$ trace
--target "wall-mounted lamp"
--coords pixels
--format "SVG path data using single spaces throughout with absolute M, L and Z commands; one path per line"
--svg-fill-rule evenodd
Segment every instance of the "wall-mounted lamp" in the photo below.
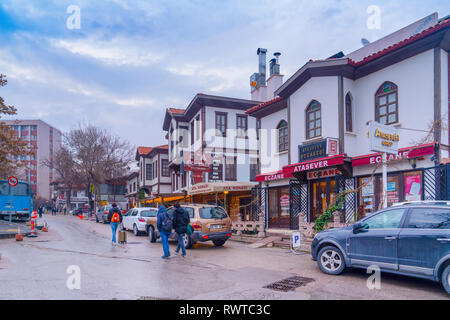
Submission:
M 409 158 L 408 161 L 412 168 L 415 169 L 417 165 L 417 159 L 415 158 Z

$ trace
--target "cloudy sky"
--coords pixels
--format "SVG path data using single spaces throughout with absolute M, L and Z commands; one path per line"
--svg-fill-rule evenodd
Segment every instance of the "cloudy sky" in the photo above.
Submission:
M 394 0 L 390 1 L 262 0 L 55 0 L 0 0 L 0 72 L 8 76 L 8 86 L 0 89 L 0 95 L 18 108 L 17 119 L 41 119 L 65 132 L 81 123 L 90 123 L 108 129 L 136 145 L 152 146 L 165 143 L 162 121 L 166 107 L 185 107 L 197 92 L 241 98 L 250 98 L 249 76 L 257 70 L 257 47 L 268 48 L 269 60 L 275 51 L 281 51 L 280 63 L 285 80 L 310 59 L 326 58 L 342 50 L 348 53 L 361 47 L 361 37 L 373 41 L 434 12 L 438 12 L 440 18 L 450 14 L 449 0 L 409 1 Z M 381 29 L 369 29 L 367 7 L 377 4 L 381 10 Z M 71 14 L 66 11 L 71 4 L 80 7 L 81 29 L 69 29 L 66 23 Z

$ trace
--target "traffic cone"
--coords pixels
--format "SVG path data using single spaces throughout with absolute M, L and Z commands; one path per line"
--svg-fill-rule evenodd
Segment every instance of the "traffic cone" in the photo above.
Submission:
M 16 241 L 23 241 L 23 235 L 21 234 L 20 227 L 18 228 L 18 232 L 15 236 Z

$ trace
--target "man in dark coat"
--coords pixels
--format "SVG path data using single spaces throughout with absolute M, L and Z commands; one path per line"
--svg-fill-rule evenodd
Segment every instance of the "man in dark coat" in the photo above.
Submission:
M 176 203 L 175 206 L 176 209 L 174 215 L 174 220 L 173 224 L 176 234 L 177 232 L 178 238 L 178 245 L 175 251 L 175 254 L 178 254 L 181 247 L 182 253 L 182 257 L 186 257 L 186 252 L 184 240 L 185 235 L 187 232 L 187 226 L 188 226 L 190 222 L 190 218 L 188 213 L 182 208 L 181 208 L 179 203 Z

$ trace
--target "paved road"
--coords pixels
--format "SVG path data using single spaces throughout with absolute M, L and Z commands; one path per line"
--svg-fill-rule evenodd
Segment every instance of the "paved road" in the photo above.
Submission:
M 168 299 L 355 299 L 450 299 L 438 283 L 398 276 L 382 275 L 381 290 L 369 290 L 366 285 L 368 275 L 362 270 L 351 270 L 338 277 L 323 275 L 309 255 L 294 255 L 285 250 L 277 248 L 253 249 L 242 243 L 230 241 L 220 248 L 205 243 L 189 251 L 187 257 L 174 256 L 167 260 L 161 259 L 162 251 L 160 242 L 150 244 L 145 236 L 135 237 L 130 231 L 127 246 L 111 247 L 109 226 L 68 216 L 46 216 L 51 232 L 40 233 L 38 238 L 17 242 L 12 239 L 0 240 L 0 299 Z M 267 285 L 294 276 L 301 276 L 315 280 L 290 292 L 281 292 L 263 288 Z M 68 290 L 66 283 L 68 278 L 67 268 L 72 265 L 79 266 L 81 273 L 81 289 Z M 172 252 L 175 244 L 171 244 Z

